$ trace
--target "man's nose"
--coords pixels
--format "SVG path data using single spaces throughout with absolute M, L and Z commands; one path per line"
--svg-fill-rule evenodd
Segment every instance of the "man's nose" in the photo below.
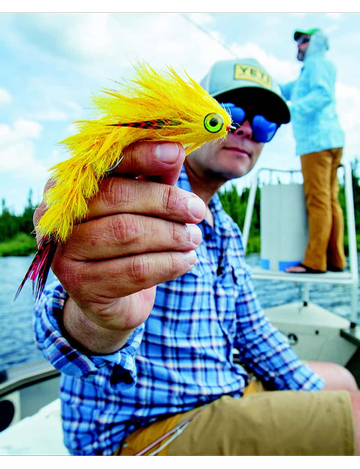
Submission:
M 250 124 L 247 120 L 243 122 L 240 127 L 237 128 L 234 132 L 235 135 L 238 135 L 243 137 L 244 138 L 248 139 L 252 139 L 252 129 Z

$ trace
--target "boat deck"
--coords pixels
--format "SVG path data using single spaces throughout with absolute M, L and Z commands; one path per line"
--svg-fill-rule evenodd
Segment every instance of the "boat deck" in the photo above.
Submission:
M 305 274 L 287 273 L 283 271 L 275 271 L 263 269 L 259 267 L 252 267 L 252 278 L 255 279 L 265 280 L 282 281 L 305 283 L 329 283 L 346 284 L 350 285 L 354 283 L 354 278 L 350 271 L 338 272 L 328 272 L 321 274 Z
M 0 433 L 0 455 L 17 455 L 21 456 L 28 455 L 32 455 L 43 456 L 41 455 L 53 456 L 70 455 L 63 442 L 63 437 L 61 419 L 60 399 L 57 399 L 44 407 L 34 415 L 24 419 Z

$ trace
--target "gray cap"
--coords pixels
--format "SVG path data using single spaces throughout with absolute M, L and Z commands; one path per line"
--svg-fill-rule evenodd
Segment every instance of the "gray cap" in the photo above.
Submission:
M 215 63 L 200 84 L 210 95 L 223 102 L 232 102 L 235 104 L 244 105 L 244 100 L 263 107 L 267 112 L 268 117 L 279 123 L 288 123 L 290 120 L 290 112 L 285 100 L 282 95 L 278 85 L 264 68 L 257 60 L 250 58 L 221 61 Z

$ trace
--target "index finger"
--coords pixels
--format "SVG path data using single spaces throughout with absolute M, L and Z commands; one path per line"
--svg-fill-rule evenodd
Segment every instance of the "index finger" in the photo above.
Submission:
M 169 142 L 138 142 L 128 146 L 123 150 L 122 159 L 119 165 L 111 172 L 112 174 L 127 175 L 154 180 L 154 177 L 159 182 L 171 185 L 175 184 L 179 176 L 185 157 L 185 151 L 181 144 Z
M 120 164 L 109 174 L 124 175 L 138 177 L 142 179 L 148 178 L 165 184 L 172 185 L 177 181 L 185 158 L 185 151 L 181 144 L 169 142 L 137 142 L 126 147 L 123 151 Z M 48 208 L 43 200 L 34 213 L 33 219 L 34 227 Z M 44 194 L 56 183 L 50 179 L 47 183 L 44 190 Z

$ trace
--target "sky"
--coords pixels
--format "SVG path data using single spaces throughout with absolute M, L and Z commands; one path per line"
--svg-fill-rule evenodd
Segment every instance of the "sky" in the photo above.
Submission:
M 1 12 L 0 18 L 0 197 L 14 213 L 20 214 L 27 203 L 29 191 L 32 190 L 32 203 L 39 203 L 51 166 L 70 156 L 58 143 L 74 132 L 73 121 L 91 118 L 90 97 L 102 88 L 114 87 L 114 82 L 132 75 L 131 61 L 146 60 L 152 67 L 163 70 L 170 64 L 181 73 L 184 69 L 194 80 L 201 81 L 215 61 L 248 57 L 256 58 L 280 84 L 296 79 L 302 64 L 296 60 L 296 45 L 293 39 L 293 30 L 320 27 L 329 36 L 330 48 L 327 56 L 337 67 L 336 97 L 339 117 L 346 134 L 344 160 L 351 162 L 360 156 L 360 55 L 358 47 L 360 43 L 360 13 L 324 13 L 197 12 L 162 12 L 157 13 L 104 13 L 41 13 Z M 258 168 L 300 169 L 300 162 L 296 154 L 291 124 L 281 127 L 273 141 L 266 145 L 258 163 Z M 235 182 L 241 188 L 248 185 L 254 175 L 250 175 Z

